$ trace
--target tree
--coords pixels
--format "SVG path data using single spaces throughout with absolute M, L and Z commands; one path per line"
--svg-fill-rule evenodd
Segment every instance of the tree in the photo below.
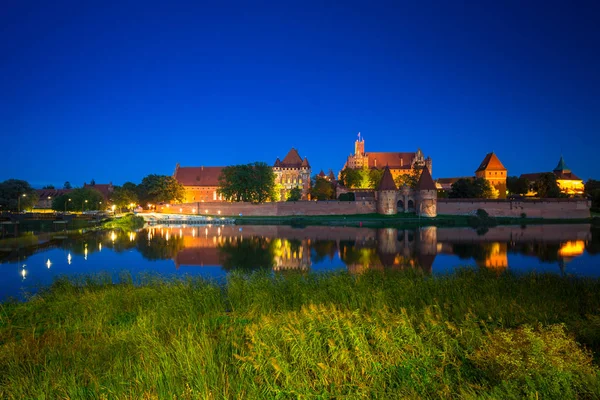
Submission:
M 483 178 L 462 178 L 452 184 L 449 196 L 451 198 L 493 198 L 493 191 L 489 181 Z
M 377 188 L 383 176 L 384 171 L 385 170 L 381 169 L 374 168 L 369 171 L 369 187 L 373 189 Z
M 600 181 L 589 179 L 585 184 L 585 188 L 584 193 L 591 199 L 592 203 L 592 210 L 597 211 L 600 207 Z
M 288 193 L 288 197 L 286 201 L 298 201 L 301 199 L 302 195 L 300 188 L 296 187 L 294 188 L 292 188 Z
M 418 182 L 422 172 L 423 167 L 415 166 L 409 174 L 404 174 L 400 175 L 396 178 L 395 182 L 398 188 L 399 188 L 405 185 L 413 189 L 417 187 Z
M 47 185 L 45 186 L 41 189 L 54 190 L 55 188 L 55 186 L 53 185 Z
M 261 203 L 269 200 L 276 201 L 279 196 L 276 190 L 275 181 L 275 175 L 271 167 L 261 161 L 249 164 L 230 166 L 223 168 L 219 180 L 219 186 L 218 193 L 222 195 L 228 200 Z
M 183 186 L 172 176 L 150 174 L 142 179 L 142 181 L 138 187 L 138 200 L 144 204 L 148 203 L 171 202 L 181 202 L 184 200 L 185 190 Z
M 507 177 L 506 185 L 508 190 L 510 194 L 515 194 L 524 195 L 528 193 L 530 184 L 528 178 L 522 177 L 510 176 L 512 177 Z
M 131 185 L 124 184 L 123 186 L 115 186 L 112 195 L 111 200 L 115 206 L 121 210 L 122 208 L 126 208 L 131 204 L 138 204 L 139 200 L 137 193 L 137 188 L 135 184 L 129 182 L 127 183 Z M 130 186 L 133 185 L 134 189 Z
M 59 196 L 53 199 L 52 204 L 52 209 L 56 211 L 73 211 L 80 212 L 92 210 L 98 210 L 103 208 L 104 198 L 98 191 L 90 188 L 78 188 L 67 194 Z
M 335 198 L 335 191 L 333 183 L 329 181 L 325 178 L 315 175 L 313 179 L 311 191 L 311 198 L 319 200 L 329 200 Z
M 343 185 L 348 188 L 359 188 L 361 181 L 361 175 L 359 170 L 353 169 L 346 167 L 341 171 L 340 175 L 340 179 Z
M 561 192 L 556 180 L 556 175 L 550 172 L 541 174 L 535 183 L 534 188 L 537 192 L 536 196 L 543 198 L 556 198 L 561 196 Z
M 72 189 L 72 186 L 69 181 L 66 181 L 63 186 L 64 189 Z
M 29 183 L 23 180 L 13 179 L 8 179 L 1 183 L 0 184 L 0 210 L 5 211 L 9 210 L 12 211 L 21 211 L 33 208 L 33 206 L 39 201 L 39 196 L 35 190 L 29 184 Z

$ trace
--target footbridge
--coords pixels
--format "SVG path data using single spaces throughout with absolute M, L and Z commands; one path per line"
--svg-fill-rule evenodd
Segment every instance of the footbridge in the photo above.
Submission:
M 217 217 L 197 215 L 174 214 L 154 213 L 141 213 L 136 215 L 143 217 L 147 224 L 152 225 L 209 225 L 213 224 L 218 225 L 231 225 L 235 224 L 235 219 L 224 217 Z

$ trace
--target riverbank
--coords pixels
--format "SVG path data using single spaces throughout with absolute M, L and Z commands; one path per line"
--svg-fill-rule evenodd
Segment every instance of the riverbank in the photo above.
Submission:
M 235 217 L 237 225 L 281 225 L 304 226 L 338 226 L 378 228 L 385 227 L 410 227 L 427 226 L 450 227 L 471 227 L 475 228 L 502 225 L 529 225 L 552 224 L 600 224 L 600 217 L 566 219 L 562 218 L 528 218 L 494 217 L 475 215 L 441 215 L 431 218 L 420 217 L 413 213 L 390 215 L 375 214 L 343 215 L 301 216 L 247 216 Z
M 60 279 L 51 289 L 23 303 L 2 303 L 0 315 L 0 397 L 5 398 L 275 398 L 321 397 L 390 398 L 446 398 L 486 396 L 493 398 L 596 398 L 600 396 L 600 280 L 535 274 L 525 275 L 499 274 L 463 269 L 451 275 L 428 277 L 412 271 L 379 273 L 373 271 L 356 277 L 347 273 L 230 275 L 223 286 L 201 280 L 172 281 L 144 275 L 135 286 L 129 276 L 123 276 L 121 284 L 113 285 L 107 277 L 83 278 L 76 282 Z

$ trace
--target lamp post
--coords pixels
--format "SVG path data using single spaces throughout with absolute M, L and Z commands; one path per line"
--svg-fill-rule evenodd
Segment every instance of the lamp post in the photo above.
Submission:
M 21 211 L 20 206 L 20 198 L 22 197 L 26 197 L 26 195 L 24 192 L 23 194 L 18 196 L 18 213 L 22 212 Z
M 84 211 L 85 202 L 86 204 L 88 201 L 86 198 L 82 204 L 82 214 Z
M 101 207 L 102 201 L 99 201 L 99 209 L 97 210 L 101 211 Z
M 69 201 L 65 201 L 65 214 L 67 210 L 67 205 L 73 200 L 70 198 L 67 200 Z

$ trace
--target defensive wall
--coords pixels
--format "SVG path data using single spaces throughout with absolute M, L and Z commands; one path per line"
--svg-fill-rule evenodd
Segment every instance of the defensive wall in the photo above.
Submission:
M 499 217 L 521 217 L 523 213 L 527 218 L 590 218 L 590 212 L 591 202 L 586 199 L 554 199 L 532 200 L 523 200 L 519 201 L 503 199 L 494 200 L 482 199 L 441 199 L 437 198 L 437 211 L 438 215 L 462 215 L 475 213 L 477 209 L 484 209 L 490 216 Z
M 183 204 L 171 204 L 169 207 L 165 206 L 155 211 L 167 213 L 178 213 L 204 215 L 237 216 L 241 214 L 244 216 L 291 216 L 296 215 L 300 216 L 311 215 L 339 215 L 370 214 L 376 212 L 376 203 L 373 201 L 357 201 L 353 202 L 341 201 L 300 201 L 296 202 L 276 202 L 257 204 L 238 202 L 233 203 L 223 202 L 202 202 Z

